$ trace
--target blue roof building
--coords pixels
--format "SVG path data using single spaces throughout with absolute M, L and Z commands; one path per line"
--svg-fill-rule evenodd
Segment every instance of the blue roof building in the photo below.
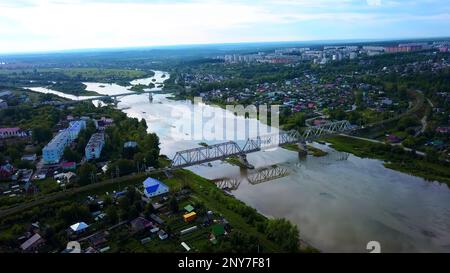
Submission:
M 168 192 L 169 192 L 169 187 L 162 182 L 153 178 L 148 177 L 143 183 L 144 187 L 144 193 L 146 197 L 150 198 L 164 194 Z
M 75 224 L 74 224 L 70 226 L 71 231 L 74 232 L 78 233 L 82 232 L 88 228 L 90 226 L 88 225 L 84 222 L 80 222 Z

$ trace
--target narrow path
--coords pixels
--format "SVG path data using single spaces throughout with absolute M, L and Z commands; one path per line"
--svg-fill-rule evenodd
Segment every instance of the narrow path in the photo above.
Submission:
M 402 148 L 406 151 L 408 152 L 412 152 L 413 150 L 413 149 L 401 146 L 401 143 L 394 144 L 390 143 L 386 143 L 382 141 L 367 138 L 359 137 L 345 134 L 341 134 L 339 135 L 355 139 L 366 141 L 374 143 L 382 144 L 386 145 L 397 146 Z M 418 151 L 416 151 L 416 154 L 422 156 L 426 156 L 426 153 Z

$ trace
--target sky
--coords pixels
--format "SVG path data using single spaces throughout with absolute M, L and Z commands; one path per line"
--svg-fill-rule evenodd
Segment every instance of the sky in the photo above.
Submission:
M 328 40 L 360 39 L 390 39 L 444 37 L 450 36 L 450 1 L 446 0 L 174 0 L 170 1 L 154 0 L 0 0 L 0 53 L 47 51 L 74 49 L 156 46 L 167 45 L 251 42 Z

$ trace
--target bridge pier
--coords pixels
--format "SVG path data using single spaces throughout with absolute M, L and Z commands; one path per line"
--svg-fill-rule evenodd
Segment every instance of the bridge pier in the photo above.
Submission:
M 241 164 L 244 166 L 248 169 L 254 169 L 255 167 L 248 162 L 246 154 L 240 154 L 238 157 Z
M 307 142 L 300 142 L 296 145 L 298 145 L 298 149 L 299 157 L 304 158 L 302 157 L 306 157 L 308 153 L 308 149 L 306 143 Z

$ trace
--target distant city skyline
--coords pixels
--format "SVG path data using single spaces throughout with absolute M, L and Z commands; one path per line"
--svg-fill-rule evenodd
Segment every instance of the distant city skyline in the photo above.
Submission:
M 390 0 L 265 0 L 258 1 L 242 0 L 176 0 L 172 1 L 118 0 L 0 0 L 0 53 L 9 53 L 51 51 L 78 49 L 138 47 L 226 43 L 257 42 L 276 42 L 326 40 L 380 40 L 446 37 L 450 36 L 450 2 L 434 0 L 414 0 L 410 1 Z

